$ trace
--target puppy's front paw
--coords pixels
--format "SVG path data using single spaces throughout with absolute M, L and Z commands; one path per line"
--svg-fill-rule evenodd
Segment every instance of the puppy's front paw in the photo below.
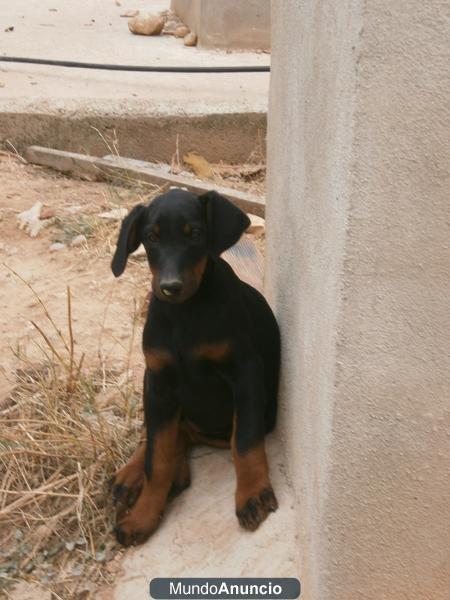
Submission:
M 250 531 L 256 530 L 259 526 L 267 517 L 270 512 L 275 512 L 278 507 L 278 503 L 272 488 L 265 488 L 257 495 L 251 496 L 241 507 L 237 506 L 236 513 L 239 522 L 242 527 Z
M 160 515 L 153 517 L 140 511 L 132 510 L 118 522 L 114 529 L 118 542 L 125 546 L 136 545 L 144 543 L 156 529 L 161 521 L 162 515 Z
M 142 469 L 131 463 L 129 463 L 122 468 L 116 475 L 113 481 L 112 493 L 113 495 L 113 502 L 117 509 L 118 519 L 127 510 L 135 504 L 142 490 L 144 479 L 144 474 Z

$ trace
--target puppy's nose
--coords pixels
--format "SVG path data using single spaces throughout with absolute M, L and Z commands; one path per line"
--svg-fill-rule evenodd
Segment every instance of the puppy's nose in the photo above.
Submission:
M 181 291 L 183 286 L 182 282 L 178 280 L 172 280 L 168 281 L 163 281 L 160 285 L 161 291 L 165 296 L 170 297 L 174 297 L 178 295 Z

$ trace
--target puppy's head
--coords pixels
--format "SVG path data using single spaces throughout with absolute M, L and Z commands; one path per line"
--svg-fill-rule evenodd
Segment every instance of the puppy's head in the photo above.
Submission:
M 180 189 L 174 189 L 156 198 L 149 206 L 137 205 L 123 221 L 119 235 L 116 249 L 112 262 L 112 271 L 117 278 L 125 269 L 129 254 L 135 251 L 142 242 L 144 246 L 153 276 L 152 283 L 153 291 L 160 300 L 180 304 L 195 294 L 202 280 L 209 254 L 217 256 L 236 243 L 250 223 L 247 215 L 224 197 L 212 191 L 200 196 Z

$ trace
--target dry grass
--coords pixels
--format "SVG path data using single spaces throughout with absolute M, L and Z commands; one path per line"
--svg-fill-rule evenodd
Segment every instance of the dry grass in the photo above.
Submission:
M 21 365 L 16 373 L 17 381 L 9 400 L 0 411 L 0 537 L 2 544 L 0 555 L 0 586 L 6 595 L 10 585 L 24 579 L 37 583 L 54 594 L 54 598 L 65 599 L 95 597 L 95 586 L 103 582 L 110 582 L 113 570 L 110 562 L 119 550 L 111 534 L 114 512 L 110 506 L 109 481 L 120 464 L 124 462 L 138 443 L 141 431 L 140 397 L 130 379 L 127 363 L 121 371 L 108 370 L 99 356 L 98 365 L 84 366 L 84 354 L 75 352 L 72 324 L 71 290 L 67 290 L 67 330 L 64 334 L 33 289 L 27 284 L 39 302 L 46 318 L 49 333 L 33 322 L 41 340 L 39 347 L 42 360 L 31 363 L 19 348 L 16 353 Z M 52 342 L 49 332 L 56 335 L 58 343 Z M 136 321 L 134 317 L 132 327 L 133 338 Z

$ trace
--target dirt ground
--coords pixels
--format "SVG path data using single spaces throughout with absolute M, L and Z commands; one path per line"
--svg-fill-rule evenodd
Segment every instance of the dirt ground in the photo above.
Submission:
M 0 351 L 2 359 L 2 373 L 0 381 L 0 401 L 10 389 L 16 363 L 13 350 L 19 346 L 33 355 L 33 341 L 39 336 L 29 320 L 43 325 L 45 317 L 38 301 L 30 290 L 10 269 L 29 283 L 45 302 L 52 317 L 65 329 L 67 322 L 66 292 L 69 285 L 72 295 L 75 344 L 83 348 L 87 361 L 97 360 L 100 349 L 106 362 L 125 360 L 130 350 L 123 341 L 129 338 L 134 312 L 145 300 L 145 289 L 151 284 L 144 263 L 130 262 L 126 277 L 116 280 L 110 271 L 111 254 L 119 224 L 119 220 L 103 221 L 95 216 L 99 213 L 120 207 L 129 207 L 154 195 L 155 188 L 132 190 L 105 183 L 71 180 L 49 170 L 25 164 L 11 155 L 2 155 L 0 160 L 0 284 L 2 291 L 0 318 Z M 44 229 L 34 238 L 17 228 L 17 214 L 32 207 L 38 200 L 54 213 L 56 221 Z M 87 242 L 77 247 L 70 247 L 70 240 L 81 232 L 87 236 Z M 55 241 L 69 244 L 61 250 L 51 251 L 50 247 Z
M 115 517 L 108 508 L 109 496 L 104 483 L 127 458 L 139 439 L 141 428 L 140 397 L 143 363 L 140 347 L 144 308 L 151 281 L 145 257 L 131 257 L 124 276 L 116 280 L 110 271 L 110 262 L 121 219 L 102 219 L 99 214 L 149 200 L 160 191 L 153 186 L 129 186 L 71 179 L 46 169 L 25 163 L 19 156 L 0 152 L 0 357 L 0 539 L 0 598 L 54 597 L 67 599 L 96 597 L 99 587 L 113 583 L 123 552 L 115 543 L 110 530 Z M 76 375 L 81 382 L 75 393 L 61 379 L 61 375 L 48 376 L 65 344 L 72 336 L 75 364 L 84 365 Z M 18 227 L 18 215 L 36 203 L 41 202 L 49 223 L 34 237 Z M 71 517 L 51 523 L 53 514 L 68 512 Z M 88 518 L 92 517 L 89 531 L 82 530 L 81 523 Z M 32 494 L 43 485 L 48 498 Z M 71 245 L 79 234 L 86 237 L 80 245 Z M 75 448 L 81 439 L 85 439 L 86 451 Z M 77 469 L 84 472 L 78 483 L 74 479 Z M 68 315 L 68 288 L 71 301 L 71 320 Z M 35 528 L 49 539 L 39 540 Z M 97 443 L 89 439 L 100 435 L 104 438 Z M 35 463 L 34 454 L 46 456 Z M 94 476 L 88 474 L 94 459 Z M 62 421 L 64 434 L 59 442 Z M 80 376 L 86 370 L 90 379 Z M 244 176 L 243 189 L 249 188 Z M 96 503 L 93 511 L 86 505 Z M 56 414 L 53 426 L 47 426 Z

